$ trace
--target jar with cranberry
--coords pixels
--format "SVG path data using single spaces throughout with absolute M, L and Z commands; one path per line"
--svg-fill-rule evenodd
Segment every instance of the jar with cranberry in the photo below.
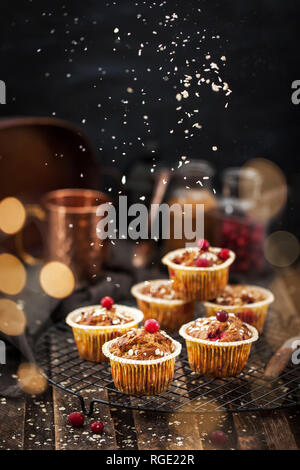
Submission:
M 261 192 L 261 187 L 262 183 L 260 175 L 256 170 L 249 168 L 228 168 L 222 175 L 222 196 L 218 201 L 217 208 L 211 213 L 214 229 L 213 239 L 212 241 L 214 245 L 224 247 L 233 250 L 236 254 L 236 259 L 230 270 L 242 273 L 260 272 L 265 268 L 264 253 L 263 251 L 267 228 L 267 224 L 257 216 L 258 212 L 257 209 Z

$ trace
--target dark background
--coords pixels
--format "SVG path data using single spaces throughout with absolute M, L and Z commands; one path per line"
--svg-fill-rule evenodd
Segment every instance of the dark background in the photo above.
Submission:
M 298 130 L 300 107 L 291 103 L 291 83 L 300 77 L 298 73 L 299 2 L 291 0 L 266 0 L 222 1 L 208 0 L 171 2 L 133 1 L 60 1 L 54 0 L 2 1 L 0 21 L 1 47 L 0 53 L 1 77 L 7 84 L 7 104 L 0 107 L 1 116 L 24 115 L 53 116 L 69 120 L 82 126 L 96 150 L 100 162 L 120 168 L 122 173 L 130 173 L 132 166 L 142 159 L 146 166 L 156 162 L 167 162 L 175 165 L 181 155 L 209 160 L 217 170 L 217 179 L 224 167 L 240 165 L 252 158 L 263 157 L 277 163 L 287 176 L 290 191 L 288 206 L 277 225 L 299 234 L 297 211 L 299 204 L 299 159 Z M 212 59 L 225 55 L 227 59 L 222 75 L 233 91 L 226 110 L 224 94 L 213 93 L 209 87 L 201 87 L 201 96 L 196 104 L 203 129 L 192 139 L 184 139 L 183 128 L 176 125 L 177 119 L 175 94 L 183 89 L 176 76 L 165 74 L 171 69 L 168 54 L 156 54 L 156 47 L 159 42 L 169 42 L 178 35 L 191 36 L 188 45 L 177 49 L 176 59 L 184 71 L 186 58 L 196 58 L 201 64 L 206 53 L 210 52 Z M 161 18 L 174 12 L 178 13 L 178 20 L 172 27 L 159 24 Z M 206 36 L 201 48 L 197 50 L 198 30 Z M 146 44 L 141 57 L 137 53 L 141 42 Z M 114 30 L 117 26 L 120 30 L 120 42 Z M 135 92 L 129 95 L 125 90 L 131 86 Z M 215 144 L 218 148 L 217 153 L 211 150 Z M 126 105 L 122 103 L 123 99 L 131 101 Z M 147 123 L 142 115 L 149 115 Z M 176 129 L 170 136 L 169 129 Z M 212 39 L 216 35 L 220 35 L 220 39 Z

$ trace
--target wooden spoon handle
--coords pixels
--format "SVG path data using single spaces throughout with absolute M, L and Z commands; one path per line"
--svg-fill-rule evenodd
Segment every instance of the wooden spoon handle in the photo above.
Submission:
M 285 368 L 287 365 L 291 357 L 293 350 L 292 348 L 281 348 L 272 356 L 264 371 L 264 375 L 266 378 L 273 379 L 277 378 Z

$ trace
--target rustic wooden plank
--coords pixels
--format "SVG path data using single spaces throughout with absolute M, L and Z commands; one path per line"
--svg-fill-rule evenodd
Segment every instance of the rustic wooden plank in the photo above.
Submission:
M 17 398 L 6 398 L 0 397 L 0 449 L 11 450 L 22 450 L 24 446 L 24 433 L 25 411 L 25 397 Z
M 215 449 L 231 450 L 235 449 L 237 444 L 236 437 L 235 429 L 233 420 L 232 413 L 225 411 L 217 411 L 217 410 L 212 413 L 205 413 L 197 415 L 197 420 L 199 432 L 202 443 L 204 450 L 217 450 Z M 221 431 L 226 435 L 226 440 L 225 444 L 219 445 L 212 441 L 212 436 L 215 431 Z
M 273 450 L 297 450 L 298 448 L 289 424 L 284 412 L 282 410 L 279 410 L 262 414 L 262 423 L 268 449 Z
M 282 411 L 285 415 L 292 433 L 294 437 L 298 449 L 300 449 L 300 409 L 297 407 L 292 407 L 282 410 Z
M 134 411 L 133 414 L 137 433 L 138 447 L 141 450 L 202 450 L 203 447 L 198 428 L 197 421 L 197 417 L 195 414 L 179 413 L 162 413 L 138 411 Z
M 166 449 L 171 450 L 183 449 L 186 450 L 203 450 L 203 447 L 198 428 L 197 417 L 197 413 L 184 413 L 184 406 L 181 412 L 169 413 L 134 411 L 133 415 L 137 434 L 138 448 L 145 450 L 149 449 L 158 450 Z M 185 383 L 187 388 L 182 390 L 186 393 L 189 389 L 189 385 L 184 376 L 182 362 L 177 360 L 175 377 L 172 386 L 182 387 Z M 179 373 L 180 383 L 176 381 Z
M 79 401 L 77 397 L 55 387 L 53 389 L 54 412 L 55 432 L 55 446 L 57 450 L 91 450 L 95 449 L 112 450 L 117 449 L 117 445 L 113 422 L 110 413 L 109 406 L 100 404 L 96 404 L 93 417 L 89 418 L 86 417 L 84 426 L 81 428 L 74 428 L 68 424 L 67 419 L 69 414 L 74 411 L 81 411 Z M 90 430 L 90 424 L 94 421 L 101 421 L 105 424 L 105 429 L 102 435 L 93 434 Z M 84 390 L 84 399 L 88 402 L 95 395 L 95 390 Z M 103 394 L 107 393 L 103 390 Z
M 25 424 L 24 433 L 24 449 L 29 450 L 50 450 L 55 449 L 54 420 L 53 404 L 52 391 L 52 387 L 48 387 L 48 389 L 41 395 L 36 396 L 26 395 L 26 402 Z

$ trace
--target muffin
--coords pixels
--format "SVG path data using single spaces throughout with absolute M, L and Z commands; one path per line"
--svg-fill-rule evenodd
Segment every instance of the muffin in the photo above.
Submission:
M 246 285 L 227 285 L 222 293 L 216 298 L 208 302 L 203 303 L 207 316 L 213 315 L 221 309 L 234 313 L 237 316 L 243 321 L 255 327 L 261 335 L 264 326 L 269 305 L 274 301 L 274 296 L 271 291 L 258 286 Z
M 132 295 L 136 298 L 139 309 L 143 312 L 145 320 L 150 318 L 154 318 L 159 322 L 162 329 L 174 330 L 178 330 L 182 324 L 192 320 L 194 315 L 195 303 L 194 301 L 189 302 L 179 299 L 177 292 L 172 288 L 173 282 L 165 279 L 163 280 L 155 280 L 147 281 L 134 285 L 131 290 Z
M 200 318 L 181 327 L 179 333 L 186 341 L 189 363 L 191 368 L 198 373 L 210 377 L 219 377 L 223 378 L 236 376 L 240 374 L 245 366 L 249 356 L 252 343 L 258 339 L 258 332 L 254 327 L 243 322 L 233 314 L 225 311 L 219 311 L 216 315 L 208 318 Z
M 179 297 L 186 301 L 197 300 L 203 301 L 213 299 L 221 294 L 228 282 L 229 267 L 233 262 L 235 258 L 235 254 L 231 251 L 223 248 L 210 247 L 208 241 L 204 240 L 200 242 L 198 247 L 186 248 L 180 249 L 170 252 L 162 258 L 162 262 L 168 266 L 170 279 L 174 281 L 173 286 L 174 290 L 178 293 Z
M 88 361 L 101 362 L 106 360 L 102 351 L 102 347 L 104 343 L 114 338 L 123 334 L 128 331 L 138 327 L 139 322 L 143 320 L 143 314 L 138 309 L 116 304 L 113 304 L 113 300 L 108 297 L 104 297 L 101 302 L 101 305 L 97 305 L 79 308 L 70 313 L 66 319 L 66 323 L 72 327 L 74 337 L 78 350 L 80 356 Z
M 181 353 L 181 344 L 171 338 L 163 331 L 159 330 L 159 325 L 157 321 L 153 319 L 148 319 L 145 323 L 145 327 L 129 331 L 119 338 L 114 339 L 104 344 L 102 353 L 110 359 L 111 370 L 114 383 L 117 389 L 126 394 L 139 395 L 152 395 L 159 394 L 167 390 L 174 377 L 175 358 Z

